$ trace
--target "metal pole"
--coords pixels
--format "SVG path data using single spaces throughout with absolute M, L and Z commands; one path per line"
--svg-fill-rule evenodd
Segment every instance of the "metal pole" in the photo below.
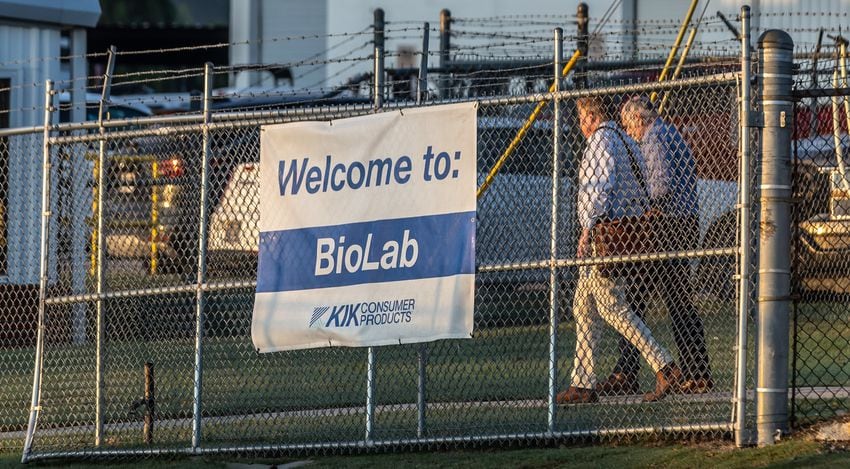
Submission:
M 721 11 L 717 11 L 716 16 L 723 22 L 726 27 L 733 35 L 735 40 L 741 40 L 741 33 L 737 29 L 726 17 Z
M 691 30 L 682 53 L 672 75 L 671 80 L 675 80 L 680 74 L 698 30 L 698 24 L 691 29 Z M 658 107 L 658 113 L 663 114 L 670 92 L 664 94 L 660 104 Z
M 374 394 L 375 382 L 375 355 L 374 348 L 370 346 L 367 351 L 367 372 L 366 407 L 365 411 L 366 423 L 365 439 L 367 442 L 372 440 L 375 407 L 375 398 Z M 374 110 L 379 111 L 383 105 L 382 95 L 384 71 L 384 52 L 383 48 L 375 47 L 374 56 Z
M 673 61 L 686 31 L 699 0 L 692 0 L 691 4 L 681 25 L 677 36 L 672 46 L 667 59 L 659 77 L 658 81 L 665 81 L 669 68 Z M 657 97 L 657 93 L 653 92 L 649 98 L 654 102 Z
M 375 71 L 374 90 L 375 96 L 383 100 L 384 91 L 383 82 L 383 53 L 385 45 L 385 27 L 384 10 L 380 8 L 375 8 L 373 15 L 373 42 L 375 51 L 376 65 L 378 56 L 377 50 L 380 50 L 381 72 L 379 82 L 378 75 L 378 66 L 375 67 Z M 377 104 L 376 109 L 380 108 L 382 104 Z M 376 103 L 382 103 L 382 101 L 376 101 Z
M 374 47 L 384 49 L 385 45 L 385 19 L 384 10 L 381 8 L 376 8 L 373 13 L 373 41 Z
M 144 373 L 145 389 L 144 393 L 145 409 L 143 432 L 143 437 L 145 444 L 149 445 L 153 443 L 153 439 L 155 416 L 155 390 L 154 367 L 152 363 L 146 362 L 144 365 Z
M 212 95 L 213 63 L 207 62 L 204 67 L 204 87 L 203 108 L 204 124 L 202 128 L 202 148 L 200 205 L 197 273 L 195 289 L 196 295 L 196 324 L 195 347 L 194 387 L 193 400 L 192 447 L 193 452 L 197 452 L 200 447 L 201 439 L 202 412 L 203 342 L 205 299 L 205 291 L 202 287 L 206 281 L 206 265 L 208 206 L 208 192 L 210 141 L 210 133 L 209 129 Z
M 370 346 L 367 350 L 367 378 L 365 424 L 365 441 L 369 442 L 372 441 L 375 406 L 375 398 L 374 394 L 375 382 L 375 357 L 374 348 Z
M 790 176 L 791 131 L 793 123 L 792 77 L 793 69 L 793 41 L 785 31 L 768 30 L 759 37 L 759 47 L 762 82 L 760 101 L 764 121 L 761 142 L 761 197 L 758 302 L 758 343 L 757 420 L 758 442 L 760 446 L 773 444 L 778 435 L 787 431 L 788 371 L 790 298 L 790 203 L 792 194 Z
M 557 407 L 556 398 L 558 382 L 557 366 L 558 362 L 558 349 L 557 336 L 559 312 L 559 302 L 558 295 L 559 285 L 556 261 L 558 257 L 558 248 L 557 241 L 559 185 L 560 171 L 559 163 L 561 132 L 561 123 L 560 100 L 557 94 L 553 102 L 554 109 L 553 134 L 552 174 L 551 219 L 550 242 L 550 284 L 549 299 L 550 303 L 549 320 L 549 378 L 548 401 L 548 430 L 553 433 L 556 429 L 556 415 Z M 563 30 L 559 28 L 554 28 L 554 92 L 560 91 L 561 73 L 561 64 L 563 57 Z
M 376 111 L 383 107 L 384 72 L 384 64 L 383 49 L 375 46 L 374 51 L 373 89 L 373 96 L 374 108 Z
M 440 59 L 439 64 L 440 68 L 444 68 L 448 66 L 450 58 L 450 52 L 451 22 L 452 22 L 450 9 L 442 9 L 440 12 L 440 41 L 439 45 L 440 51 L 439 55 Z M 443 99 L 448 98 L 447 93 L 449 81 L 444 71 L 440 77 L 440 86 L 439 84 L 440 96 Z
M 421 344 L 418 351 L 417 358 L 418 365 L 417 408 L 417 438 L 423 438 L 426 434 L 426 418 L 427 406 L 426 383 L 427 357 L 428 349 L 426 344 Z M 417 105 L 421 105 L 428 98 L 427 81 L 428 66 L 429 58 L 428 54 L 429 44 L 429 23 L 425 21 L 423 32 L 422 54 L 420 63 L 417 96 Z
M 814 89 L 818 87 L 818 61 L 821 49 L 824 32 L 823 28 L 820 28 L 818 38 L 812 58 L 812 62 L 811 81 L 810 88 Z M 809 137 L 814 137 L 818 135 L 818 124 L 819 126 L 818 109 L 819 101 L 817 97 L 812 97 L 810 103 L 811 114 L 810 119 Z
M 157 181 L 159 174 L 158 162 L 155 158 L 151 163 L 151 178 L 153 183 L 151 186 L 150 231 L 150 244 L 149 267 L 149 273 L 154 276 L 158 270 L 158 248 L 157 250 L 159 215 L 158 207 L 159 201 L 159 194 Z
M 839 66 L 841 73 L 841 86 L 847 88 L 847 40 L 840 36 L 835 40 L 838 42 L 839 58 L 840 56 Z M 844 158 L 838 159 L 838 170 L 841 175 L 841 184 L 846 192 L 850 192 L 850 182 L 847 181 L 847 171 L 844 165 Z M 844 103 L 844 116 L 847 120 L 847 127 L 850 131 L 850 102 L 845 94 L 841 99 Z
M 507 159 L 517 147 L 542 111 L 548 103 L 547 99 L 539 101 L 514 138 L 493 166 L 478 189 L 476 196 L 478 199 L 483 195 Z M 581 55 L 580 51 L 576 50 L 571 58 L 560 72 L 562 77 L 565 77 L 577 63 Z M 550 92 L 555 85 L 554 82 L 550 87 Z
M 449 61 L 450 41 L 451 31 L 451 12 L 447 9 L 442 9 L 440 12 L 440 41 L 439 45 L 440 51 L 440 60 L 439 65 L 442 69 L 447 66 Z
M 417 403 L 417 438 L 423 438 L 426 434 L 427 396 L 426 391 L 427 375 L 426 375 L 428 355 L 428 350 L 427 345 L 421 344 L 418 350 L 417 356 L 418 362 Z
M 578 4 L 576 13 L 577 33 L 577 49 L 580 53 L 581 59 L 578 63 L 574 81 L 577 89 L 583 89 L 587 88 L 587 79 L 585 67 L 587 57 L 589 42 L 589 34 L 588 30 L 589 24 L 588 13 L 589 15 L 589 9 L 587 4 L 582 2 Z
M 417 91 L 417 105 L 418 105 L 428 98 L 427 78 L 429 61 L 429 42 L 430 26 L 428 22 L 425 22 L 423 26 L 423 32 L 422 53 L 420 62 Z
M 107 147 L 106 132 L 103 122 L 108 110 L 112 78 L 114 71 L 116 47 L 110 46 L 106 72 L 103 85 L 99 108 L 98 122 L 100 135 L 98 160 L 97 187 L 97 243 L 96 294 L 100 295 L 104 293 L 105 278 L 104 277 L 106 253 L 104 222 L 104 203 L 106 196 L 105 174 L 107 170 L 107 162 L 106 157 Z M 104 379 L 103 374 L 104 362 L 104 355 L 103 351 L 105 330 L 105 307 L 103 299 L 99 299 L 96 303 L 96 377 L 95 446 L 100 446 L 103 440 L 103 393 Z
M 700 26 L 705 13 L 709 4 L 707 1 L 697 21 L 691 29 L 684 48 L 670 80 L 676 80 L 680 74 L 685 64 L 687 58 Z M 669 96 L 672 92 L 665 93 L 661 102 L 658 108 L 658 113 L 663 114 L 666 103 Z
M 49 248 L 48 244 L 50 219 L 50 174 L 51 170 L 49 136 L 53 110 L 54 112 L 53 99 L 54 93 L 52 80 L 46 80 L 45 85 L 45 105 L 43 139 L 42 180 L 41 230 L 40 247 L 40 276 L 36 352 L 33 375 L 33 384 L 30 414 L 22 454 L 22 463 L 26 463 L 32 448 L 32 443 L 40 409 L 41 385 L 43 366 L 45 326 L 45 314 L 48 283 L 48 272 Z
M 844 161 L 843 149 L 841 133 L 841 126 L 839 97 L 836 95 L 831 97 L 832 110 L 833 138 L 835 150 L 836 164 L 842 178 L 842 184 L 845 190 L 850 190 L 845 176 L 846 172 Z M 839 80 L 839 53 L 836 49 L 836 64 L 834 69 L 832 82 L 835 89 L 838 89 L 840 85 Z
M 751 86 L 751 63 L 749 7 L 744 5 L 741 9 L 742 32 L 741 37 L 741 83 L 740 124 L 741 132 L 740 139 L 739 200 L 739 270 L 737 340 L 735 406 L 735 437 L 737 446 L 741 447 L 748 443 L 748 436 L 745 422 L 746 405 L 748 322 L 750 301 L 751 253 L 750 219 L 751 181 L 750 171 L 751 161 L 750 134 Z

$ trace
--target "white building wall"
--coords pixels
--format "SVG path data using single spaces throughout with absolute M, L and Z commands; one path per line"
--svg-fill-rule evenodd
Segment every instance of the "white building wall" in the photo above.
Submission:
M 41 135 L 9 136 L 9 178 L 7 209 L 8 275 L 0 278 L 0 283 L 37 284 L 39 271 L 42 156 Z M 44 83 L 49 78 L 55 80 L 60 76 L 60 32 L 58 28 L 9 24 L 0 24 L 0 77 L 11 78 L 10 105 L 10 127 L 43 126 L 44 114 Z
M 737 45 L 731 40 L 732 34 L 718 22 L 716 14 L 719 10 L 740 30 L 739 14 L 742 5 L 747 4 L 751 7 L 751 34 L 754 47 L 760 34 L 769 29 L 782 29 L 789 33 L 800 50 L 812 50 L 817 40 L 818 29 L 823 28 L 826 34 L 838 35 L 841 30 L 846 37 L 850 30 L 850 0 L 714 0 L 709 4 L 704 20 L 706 25 L 697 37 L 697 52 L 710 53 L 719 53 L 724 47 L 732 53 Z M 638 20 L 645 23 L 663 18 L 681 21 L 691 2 L 683 0 L 638 0 Z M 670 28 L 664 28 L 669 34 L 646 34 L 638 41 L 664 44 L 672 44 L 676 32 Z M 694 15 L 694 21 L 698 18 L 707 0 L 701 0 Z M 828 38 L 824 37 L 824 44 L 832 42 Z
M 369 57 L 372 53 L 372 22 L 375 8 L 383 8 L 388 25 L 386 48 L 387 54 L 395 54 L 401 49 L 421 50 L 422 23 L 428 21 L 432 30 L 438 29 L 440 11 L 447 7 L 455 18 L 472 18 L 516 15 L 556 15 L 563 19 L 565 35 L 570 36 L 576 31 L 572 18 L 580 2 L 576 0 L 532 0 L 524 2 L 501 0 L 474 2 L 459 0 L 425 0 L 419 1 L 363 0 L 231 0 L 231 42 L 240 42 L 251 39 L 265 38 L 257 51 L 250 45 L 238 45 L 231 47 L 231 64 L 256 63 L 259 58 L 272 62 L 293 62 L 327 59 L 336 61 L 325 66 L 307 65 L 297 67 L 294 71 L 296 88 L 318 85 L 334 86 L 359 73 L 372 71 L 368 59 L 355 63 L 347 59 Z M 231 83 L 240 88 L 255 84 L 269 84 L 268 78 L 254 77 L 248 79 L 247 75 L 233 78 Z M 311 36 L 324 34 L 336 35 L 323 40 L 319 39 L 273 41 L 274 38 L 303 35 Z M 589 1 L 591 16 L 602 14 L 609 5 Z M 439 41 L 437 33 L 431 31 L 430 50 L 438 51 Z M 393 67 L 398 66 L 396 57 L 387 57 L 386 66 Z M 456 43 L 470 43 L 470 39 L 455 39 Z M 619 7 L 613 16 L 618 19 L 621 15 Z M 353 37 L 342 33 L 359 33 Z
M 369 57 L 372 48 L 370 27 L 375 8 L 384 8 L 387 24 L 387 54 L 395 54 L 401 49 L 421 50 L 421 23 L 427 20 L 432 28 L 430 46 L 432 51 L 438 50 L 439 11 L 444 8 L 450 9 L 454 18 L 513 17 L 529 17 L 528 30 L 551 29 L 555 25 L 537 26 L 532 24 L 535 16 L 561 22 L 567 38 L 566 49 L 571 50 L 575 26 L 573 19 L 579 0 L 496 0 L 477 2 L 458 0 L 287 0 L 231 0 L 232 20 L 231 39 L 235 42 L 251 37 L 242 30 L 252 24 L 245 15 L 261 15 L 262 22 L 252 27 L 262 29 L 261 35 L 268 40 L 275 37 L 328 34 L 336 35 L 324 41 L 314 40 L 263 43 L 262 49 L 234 57 L 235 63 L 254 63 L 249 57 L 285 62 L 296 62 L 313 56 L 338 61 L 323 67 L 300 67 L 296 72 L 295 88 L 300 88 L 316 84 L 334 86 L 359 73 L 368 73 L 371 69 L 368 59 L 356 64 L 343 59 Z M 742 4 L 750 3 L 753 13 L 753 43 L 766 28 L 785 28 L 801 47 L 812 49 L 817 37 L 817 28 L 822 27 L 831 35 L 850 30 L 850 0 L 715 0 L 708 4 L 703 25 L 697 38 L 694 54 L 735 54 L 739 47 L 728 30 L 719 22 L 716 13 L 721 11 L 739 28 L 738 15 Z M 597 57 L 632 58 L 634 42 L 639 46 L 638 54 L 643 57 L 665 57 L 678 31 L 679 25 L 690 4 L 689 0 L 623 0 L 614 10 L 598 41 L 590 49 Z M 588 1 L 591 19 L 590 28 L 592 33 L 612 1 Z M 473 38 L 453 38 L 453 44 L 475 43 Z M 707 0 L 701 0 L 694 15 L 695 21 L 701 13 Z M 397 57 L 387 57 L 387 67 L 398 66 Z M 365 31 L 353 38 L 340 34 Z M 471 27 L 460 23 L 453 26 L 457 30 Z M 245 10 L 248 4 L 261 5 L 253 10 Z M 499 32 L 499 23 L 494 22 L 491 31 Z M 234 46 L 233 50 L 249 50 L 248 46 Z
M 453 18 L 471 18 L 515 16 L 549 15 L 551 20 L 562 20 L 566 38 L 574 35 L 576 28 L 573 18 L 580 0 L 530 0 L 519 2 L 513 0 L 471 1 L 453 0 L 394 1 L 388 0 L 329 0 L 327 32 L 332 33 L 359 31 L 371 25 L 373 21 L 373 13 L 376 8 L 384 8 L 387 25 L 387 38 L 385 49 L 388 54 L 395 54 L 401 49 L 411 49 L 421 52 L 422 34 L 422 22 L 429 21 L 431 30 L 429 48 L 433 52 L 439 50 L 440 10 L 449 9 Z M 338 84 L 343 77 L 370 71 L 369 63 L 354 67 L 349 63 L 328 64 L 327 73 L 329 84 Z M 356 40 L 334 50 L 328 55 L 335 57 L 372 39 L 370 35 L 364 35 L 362 40 Z M 601 15 L 608 6 L 608 2 L 587 2 L 590 6 L 590 16 Z M 454 44 L 473 44 L 482 42 L 468 37 L 452 38 Z M 386 67 L 398 67 L 397 57 L 387 57 Z M 352 55 L 367 55 L 371 54 L 371 44 Z M 345 38 L 330 38 L 329 47 L 336 45 Z M 456 24 L 452 27 L 457 30 L 474 29 L 462 24 Z M 437 59 L 433 54 L 430 59 L 432 64 L 436 64 Z M 619 7 L 613 17 L 620 18 Z M 475 31 L 483 31 L 476 26 Z M 499 31 L 497 26 L 493 31 Z
M 295 79 L 295 86 L 299 88 L 320 82 L 324 79 L 325 67 L 310 63 L 324 60 L 327 43 L 326 34 L 328 1 L 324 0 L 231 0 L 231 42 L 251 42 L 247 44 L 239 44 L 231 47 L 231 64 L 280 64 L 303 63 L 292 70 Z M 284 82 L 275 83 L 274 75 L 268 71 L 254 72 L 241 72 L 232 77 L 231 84 L 237 88 L 282 86 Z

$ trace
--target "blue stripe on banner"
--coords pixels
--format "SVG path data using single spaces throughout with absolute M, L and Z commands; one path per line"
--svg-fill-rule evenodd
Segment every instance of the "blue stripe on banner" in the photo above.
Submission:
M 475 212 L 458 213 L 278 231 L 260 233 L 257 286 L 257 293 L 288 291 L 450 276 L 474 273 Z

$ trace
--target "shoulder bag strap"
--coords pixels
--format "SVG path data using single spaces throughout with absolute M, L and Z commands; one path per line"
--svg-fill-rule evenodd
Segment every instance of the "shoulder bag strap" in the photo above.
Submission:
M 625 148 L 629 157 L 631 171 L 632 173 L 646 197 L 645 205 L 647 209 L 651 208 L 650 199 L 650 195 L 642 171 L 630 146 L 619 130 L 608 126 L 600 126 L 599 128 L 609 129 L 616 134 Z

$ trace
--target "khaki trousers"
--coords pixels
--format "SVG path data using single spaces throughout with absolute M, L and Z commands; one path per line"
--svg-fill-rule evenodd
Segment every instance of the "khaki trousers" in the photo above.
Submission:
M 600 275 L 597 266 L 579 267 L 579 278 L 573 304 L 573 314 L 576 324 L 576 352 L 571 378 L 571 385 L 576 387 L 590 389 L 594 388 L 597 382 L 596 372 L 600 355 L 599 344 L 601 333 L 600 317 L 636 347 L 655 372 L 659 370 L 673 361 L 671 354 L 655 340 L 646 324 L 630 308 L 626 298 L 626 287 L 624 279 L 617 277 L 604 277 Z

